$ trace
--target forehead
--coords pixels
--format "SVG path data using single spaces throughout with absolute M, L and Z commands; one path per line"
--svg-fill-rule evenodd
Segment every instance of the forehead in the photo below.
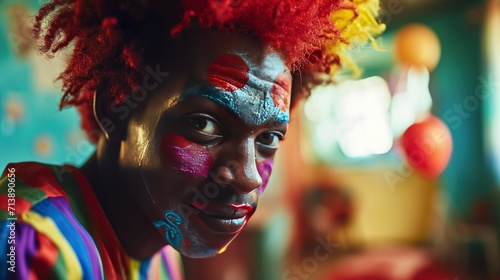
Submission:
M 157 91 L 162 93 L 148 100 L 147 111 L 156 108 L 166 113 L 171 108 L 192 96 L 206 98 L 221 105 L 246 123 L 252 125 L 259 125 L 269 120 L 273 122 L 287 123 L 289 119 L 289 108 L 291 88 L 291 74 L 284 61 L 278 53 L 266 47 L 254 38 L 227 32 L 202 29 L 183 32 L 182 36 L 176 40 L 177 47 L 172 48 L 177 51 L 157 55 L 161 65 L 166 65 L 170 75 Z
M 279 123 L 289 123 L 289 105 L 291 86 L 291 76 L 281 57 L 276 53 L 271 51 L 264 53 L 262 57 L 252 57 L 252 53 L 231 50 L 218 54 L 207 66 L 200 82 L 188 88 L 182 96 L 183 99 L 192 96 L 199 96 L 207 98 L 220 104 L 250 125 L 259 125 L 271 119 Z

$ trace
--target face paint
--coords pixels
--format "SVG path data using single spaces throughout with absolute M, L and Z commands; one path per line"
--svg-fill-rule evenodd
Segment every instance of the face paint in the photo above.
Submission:
M 245 59 L 245 55 L 228 54 L 224 54 L 216 58 L 209 66 L 207 72 L 207 82 L 188 88 L 182 97 L 183 99 L 190 96 L 196 96 L 205 97 L 220 104 L 228 109 L 249 125 L 260 125 L 274 117 L 278 123 L 289 123 L 289 118 L 288 105 L 291 86 L 291 79 L 281 58 L 275 53 L 270 53 L 265 58 L 261 65 L 253 65 Z
M 275 106 L 279 108 L 283 112 L 287 112 L 289 105 L 289 100 L 291 89 L 291 81 L 288 76 L 287 73 L 283 72 L 276 78 L 275 83 L 271 89 L 271 97 L 273 101 Z
M 179 57 L 179 67 L 173 67 L 169 82 L 150 95 L 141 110 L 134 110 L 130 119 L 127 137 L 124 141 L 123 156 L 120 160 L 121 172 L 126 184 L 140 184 L 146 186 L 137 197 L 137 202 L 148 215 L 148 223 L 158 231 L 153 237 L 164 243 L 168 243 L 185 256 L 196 258 L 213 256 L 224 251 L 246 225 L 257 205 L 260 197 L 267 186 L 273 165 L 272 154 L 260 149 L 250 150 L 261 142 L 260 136 L 277 131 L 283 132 L 289 119 L 289 106 L 292 76 L 278 53 L 267 52 L 268 48 L 255 40 L 231 35 L 228 40 L 215 40 L 211 34 L 186 56 Z M 203 115 L 214 119 L 217 129 L 217 138 L 203 137 L 203 131 L 212 131 L 209 126 L 201 130 L 196 118 Z M 224 169 L 234 162 L 249 169 L 243 170 Z M 237 154 L 244 143 L 248 155 L 244 157 Z M 129 170 L 139 164 L 140 177 Z M 144 145 L 144 149 L 139 154 L 133 151 L 139 147 Z M 246 158 L 254 158 L 258 160 L 247 162 Z
M 240 56 L 233 54 L 223 54 L 218 57 L 212 62 L 208 68 L 207 73 L 207 80 L 214 86 L 228 92 L 232 92 L 243 87 L 247 83 L 249 79 L 249 72 L 250 68 L 246 63 Z
M 166 220 L 162 220 L 154 222 L 155 227 L 159 228 L 165 226 L 166 230 L 165 231 L 165 237 L 167 241 L 170 245 L 174 247 L 178 247 L 181 243 L 182 239 L 182 234 L 179 227 L 182 223 L 182 218 L 175 212 L 171 210 L 166 211 L 164 216 Z
M 258 172 L 261 177 L 262 181 L 262 183 L 258 190 L 259 195 L 262 195 L 266 188 L 270 177 L 272 172 L 273 163 L 273 159 L 267 159 L 257 164 L 257 168 Z
M 172 168 L 179 170 L 194 177 L 206 177 L 211 169 L 213 161 L 212 157 L 208 151 L 203 147 L 195 144 L 178 134 L 167 134 L 162 138 L 160 148 L 161 153 L 164 159 L 170 161 L 173 166 Z

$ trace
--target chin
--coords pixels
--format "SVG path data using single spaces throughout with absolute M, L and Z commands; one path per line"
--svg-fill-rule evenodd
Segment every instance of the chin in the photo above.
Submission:
M 202 258 L 211 257 L 223 253 L 230 244 L 246 226 L 248 221 L 254 212 L 255 208 L 248 206 L 242 210 L 238 206 L 236 210 L 232 210 L 232 217 L 228 218 L 229 212 L 220 211 L 227 209 L 224 207 L 214 207 L 201 210 L 181 211 L 181 207 L 175 209 L 178 211 L 168 210 L 165 213 L 165 217 L 162 221 L 158 221 L 154 224 L 159 228 L 162 228 L 166 241 L 170 245 L 183 255 L 187 257 L 196 258 Z
M 197 245 L 199 246 L 194 246 L 184 247 L 184 246 L 178 249 L 179 253 L 186 257 L 193 258 L 205 258 L 212 257 L 218 255 L 218 251 L 205 245 Z
M 203 240 L 197 236 L 190 235 L 190 238 L 185 238 L 183 244 L 178 247 L 173 247 L 184 256 L 192 258 L 203 258 L 212 257 L 223 253 L 230 244 L 237 236 L 239 234 L 235 234 L 231 236 L 219 236 L 213 240 L 209 243 L 207 241 Z M 207 240 L 207 237 L 202 238 Z
M 224 217 L 222 210 L 218 215 L 214 215 L 214 209 L 191 212 L 192 214 L 183 216 L 183 222 L 180 228 L 182 235 L 182 241 L 178 242 L 178 246 L 174 246 L 182 255 L 193 258 L 200 258 L 211 257 L 223 253 L 229 245 L 239 234 L 246 226 L 250 217 L 254 214 L 255 207 L 251 207 L 251 210 L 240 211 L 231 218 Z M 217 210 L 222 208 L 216 208 Z

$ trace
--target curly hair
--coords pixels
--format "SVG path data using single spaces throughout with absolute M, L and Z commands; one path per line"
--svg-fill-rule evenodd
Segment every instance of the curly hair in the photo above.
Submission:
M 92 115 L 92 99 L 94 90 L 105 87 L 117 104 L 139 84 L 145 70 L 145 55 L 159 45 L 168 47 L 175 36 L 196 22 L 200 27 L 231 30 L 257 36 L 263 44 L 271 46 L 283 55 L 294 76 L 292 103 L 309 94 L 311 87 L 318 83 L 313 73 L 333 74 L 344 64 L 352 64 L 344 51 L 353 43 L 373 40 L 372 35 L 380 33 L 384 27 L 375 20 L 378 9 L 378 0 L 172 0 L 52 0 L 41 7 L 34 19 L 33 34 L 39 42 L 39 51 L 50 56 L 69 46 L 73 48 L 66 67 L 59 77 L 63 85 L 63 94 L 59 108 L 71 105 L 77 106 L 81 114 L 83 128 L 94 143 L 100 136 L 88 133 L 97 127 Z

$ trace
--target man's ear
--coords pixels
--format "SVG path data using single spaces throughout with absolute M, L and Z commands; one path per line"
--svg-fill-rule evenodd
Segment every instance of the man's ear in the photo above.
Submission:
M 97 90 L 94 92 L 93 103 L 93 114 L 96 121 L 104 137 L 109 141 L 118 142 L 126 139 L 126 133 L 130 114 L 120 114 L 119 106 L 111 95 L 101 91 L 102 90 Z

